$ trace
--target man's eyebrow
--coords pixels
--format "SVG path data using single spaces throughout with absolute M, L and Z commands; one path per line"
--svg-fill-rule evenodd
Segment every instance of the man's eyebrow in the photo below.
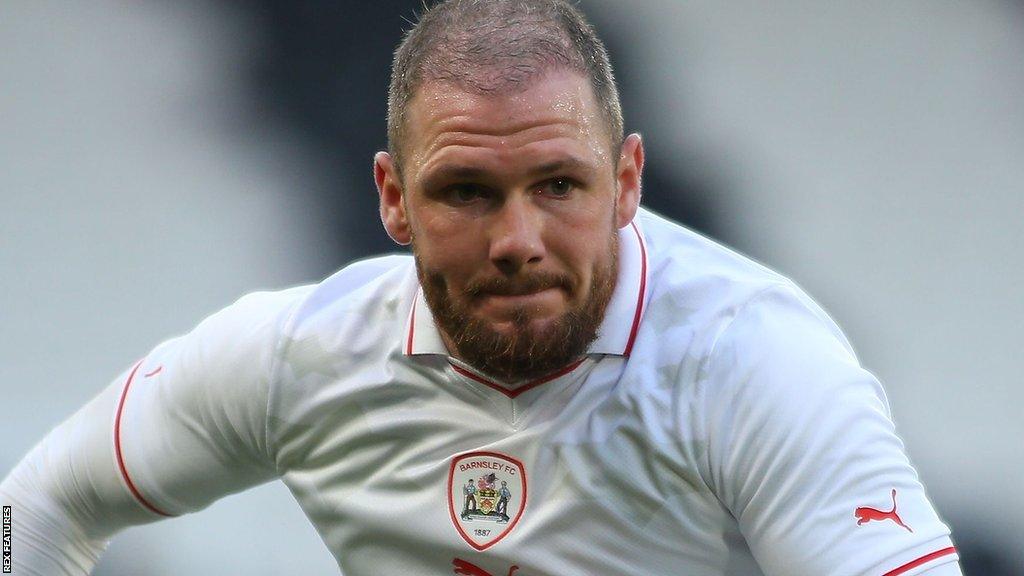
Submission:
M 426 182 L 449 181 L 479 181 L 493 176 L 489 170 L 477 166 L 458 164 L 451 164 L 438 167 L 430 172 L 426 178 Z M 540 177 L 554 175 L 565 172 L 577 172 L 594 170 L 596 166 L 575 156 L 568 156 L 530 168 L 528 173 L 534 177 Z
M 448 181 L 479 180 L 487 176 L 488 171 L 477 166 L 452 164 L 454 165 L 443 165 L 434 170 L 429 172 L 426 180 L 431 181 L 437 181 L 441 180 Z
M 567 157 L 543 164 L 532 169 L 530 172 L 538 176 L 543 176 L 557 174 L 563 172 L 567 172 L 588 171 L 597 168 L 592 164 L 574 156 L 567 156 Z

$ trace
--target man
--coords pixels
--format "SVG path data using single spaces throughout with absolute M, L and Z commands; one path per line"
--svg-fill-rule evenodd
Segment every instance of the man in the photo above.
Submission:
M 507 481 L 501 481 L 501 487 L 498 492 L 499 498 L 497 504 L 496 511 L 501 517 L 498 522 L 507 522 L 509 519 L 507 512 L 508 503 L 511 493 L 507 487 Z
M 477 503 L 475 497 L 477 490 L 475 484 L 471 478 L 463 488 L 464 496 L 464 503 L 462 515 L 463 519 L 468 518 L 470 513 L 477 511 Z
M 355 263 L 316 286 L 251 295 L 202 322 L 192 333 L 160 345 L 32 451 L 0 486 L 0 500 L 15 507 L 15 568 L 24 574 L 87 573 L 110 535 L 125 526 L 195 511 L 224 495 L 279 477 L 289 487 L 348 575 L 410 574 L 629 575 L 959 574 L 956 552 L 895 436 L 884 394 L 827 315 L 786 279 L 639 207 L 644 151 L 639 135 L 624 135 L 616 90 L 604 48 L 576 9 L 559 0 L 451 0 L 427 11 L 396 52 L 389 103 L 389 152 L 376 154 L 374 168 L 384 226 L 396 243 L 411 244 L 415 258 L 396 256 Z M 502 483 L 502 522 L 478 522 L 458 512 L 466 476 Z

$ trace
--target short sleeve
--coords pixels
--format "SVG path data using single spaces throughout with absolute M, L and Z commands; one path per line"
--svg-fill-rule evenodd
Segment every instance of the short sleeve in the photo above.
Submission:
M 21 551 L 13 557 L 15 574 L 90 574 L 110 536 L 125 527 L 201 509 L 218 498 L 276 477 L 273 449 L 267 442 L 267 401 L 282 322 L 298 299 L 295 290 L 278 293 L 251 295 L 205 320 L 193 332 L 160 345 L 34 446 L 0 484 L 0 501 L 13 510 L 12 548 Z
M 843 336 L 823 311 L 794 287 L 782 285 L 768 288 L 738 309 L 715 343 L 703 378 L 710 484 L 735 517 L 755 557 L 767 576 L 915 574 L 957 559 L 947 528 L 939 519 L 895 431 L 886 398 L 877 378 L 861 367 Z
M 159 345 L 124 377 L 115 417 L 113 441 L 118 468 L 127 489 L 147 509 L 161 515 L 176 515 L 204 508 L 218 498 L 276 477 L 273 450 L 268 444 L 267 404 L 280 332 L 295 299 L 291 292 L 251 294 L 203 321 L 193 332 Z

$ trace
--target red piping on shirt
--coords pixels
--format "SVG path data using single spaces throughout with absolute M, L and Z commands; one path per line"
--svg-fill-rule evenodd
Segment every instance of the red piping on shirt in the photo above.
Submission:
M 411 310 L 409 323 L 410 327 L 407 339 L 405 355 L 412 355 L 412 350 L 414 337 L 416 305 L 418 300 L 418 293 L 413 301 L 413 305 Z
M 498 391 L 502 393 L 510 398 L 514 398 L 529 390 L 558 378 L 573 371 L 585 360 L 581 358 L 556 372 L 530 382 L 514 390 L 509 390 L 497 384 L 471 372 L 449 361 L 452 367 L 456 372 Z
M 630 332 L 623 355 L 629 357 L 637 335 L 642 314 L 646 287 L 647 265 L 647 254 L 644 240 L 635 222 L 630 223 L 637 236 L 641 252 L 641 275 L 636 307 Z M 405 349 L 405 355 L 413 355 L 413 348 L 415 325 L 415 317 L 418 295 L 414 299 L 410 314 L 409 327 Z
M 121 419 L 127 395 L 132 382 L 136 373 L 144 361 L 140 360 L 133 368 L 130 373 L 124 386 L 119 402 L 116 414 L 114 432 L 114 440 L 117 462 L 121 473 L 130 491 L 137 500 L 140 503 L 146 508 L 156 514 L 166 517 L 174 517 L 171 514 L 164 512 L 153 505 L 142 496 L 131 479 L 126 468 L 121 447 Z
M 884 574 L 883 576 L 897 576 L 906 573 L 912 569 L 931 561 L 944 556 L 956 553 L 955 547 L 949 547 L 944 549 L 928 554 Z
M 637 236 L 641 250 L 641 276 L 638 297 L 633 321 L 629 337 L 623 355 L 628 357 L 630 355 L 639 327 L 645 293 L 647 270 L 647 255 L 644 240 L 635 223 L 631 222 L 632 227 Z

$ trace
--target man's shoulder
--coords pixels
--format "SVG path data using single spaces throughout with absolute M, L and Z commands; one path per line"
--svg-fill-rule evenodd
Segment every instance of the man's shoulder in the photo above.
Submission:
M 208 325 L 222 331 L 253 332 L 256 327 L 264 326 L 278 332 L 288 332 L 311 322 L 320 323 L 336 313 L 341 312 L 350 315 L 355 309 L 385 307 L 389 301 L 394 308 L 406 296 L 410 286 L 415 291 L 415 269 L 410 256 L 390 255 L 353 262 L 319 282 L 277 290 L 252 291 L 205 320 L 200 326 Z
M 638 220 L 642 226 L 652 268 L 663 274 L 665 280 L 677 282 L 688 282 L 714 280 L 763 286 L 790 282 L 786 277 L 748 257 L 710 238 L 648 210 L 642 210 L 638 215 Z
M 301 302 L 297 303 L 292 315 L 294 324 L 312 321 L 325 316 L 330 317 L 338 313 L 349 314 L 356 310 L 395 307 L 402 301 L 410 299 L 415 292 L 416 282 L 415 267 L 411 256 L 395 254 L 369 258 L 353 262 L 316 284 L 307 287 Z
M 415 277 L 415 268 L 411 255 L 391 254 L 358 260 L 349 264 L 326 278 L 317 285 L 311 296 L 328 301 L 339 298 L 351 299 L 360 295 L 369 296 L 368 290 L 374 293 L 387 292 L 378 288 L 399 289 L 395 280 L 406 279 L 410 276 Z
M 339 301 L 351 304 L 366 296 L 379 295 L 387 290 L 378 290 L 381 284 L 398 289 L 398 280 L 415 273 L 411 256 L 395 254 L 369 258 L 352 262 L 319 282 L 275 290 L 260 290 L 246 294 L 230 307 L 241 313 L 257 313 L 261 310 L 270 312 L 274 309 L 288 308 L 294 311 L 302 310 L 310 312 Z
M 654 300 L 667 298 L 684 304 L 685 308 L 707 311 L 723 308 L 734 308 L 768 288 L 775 286 L 786 286 L 800 291 L 790 279 L 712 239 L 644 209 L 638 216 L 648 253 L 650 290 L 649 297 Z
M 410 277 L 415 285 L 415 273 L 411 256 L 391 255 L 357 261 L 336 272 L 320 282 L 276 290 L 258 290 L 246 294 L 231 304 L 204 319 L 198 326 L 198 333 L 213 335 L 220 334 L 232 334 L 232 338 L 246 338 L 257 341 L 264 337 L 276 340 L 282 330 L 286 332 L 302 322 L 340 308 L 351 310 L 355 307 L 373 307 L 390 297 L 394 297 L 407 291 Z
M 849 347 L 848 343 L 832 319 L 805 291 L 789 278 L 715 241 L 648 211 L 644 211 L 639 218 L 649 255 L 649 283 L 647 319 L 653 319 L 661 331 L 674 330 L 682 334 L 704 335 L 708 344 L 739 315 L 748 312 L 771 314 L 786 318 L 795 314 L 813 318 L 820 327 Z

